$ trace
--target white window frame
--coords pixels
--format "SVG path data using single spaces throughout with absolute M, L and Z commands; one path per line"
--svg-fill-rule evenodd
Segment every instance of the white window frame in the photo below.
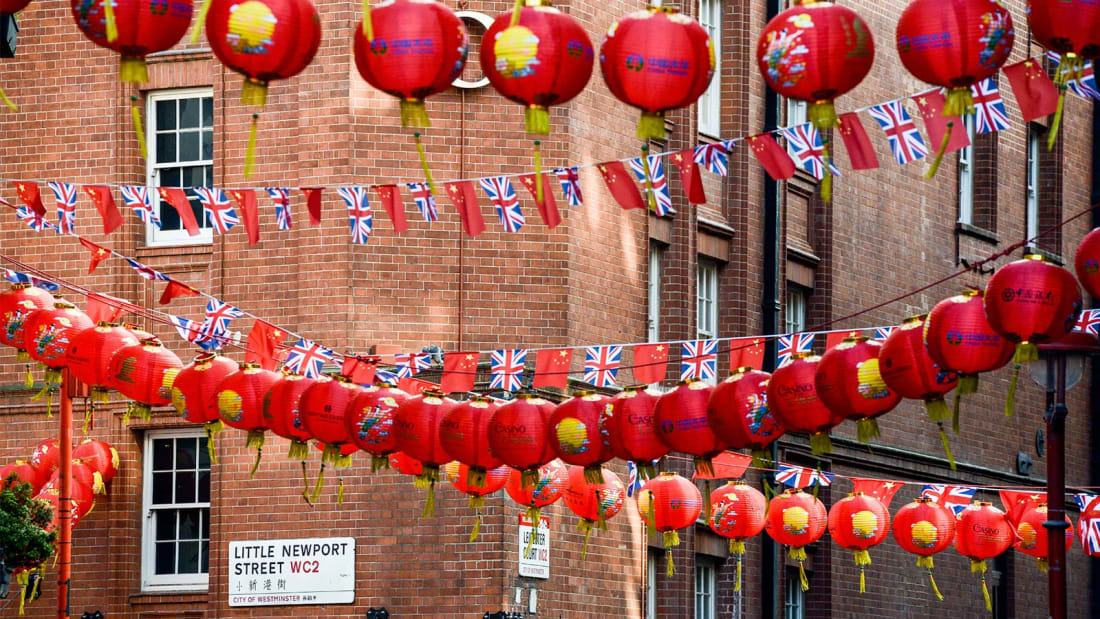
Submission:
M 694 590 L 695 606 L 695 619 L 716 619 L 716 570 L 713 564 L 697 557 L 695 569 L 695 586 Z
M 649 266 L 647 288 L 648 303 L 647 310 L 647 342 L 658 342 L 660 337 L 661 284 L 661 278 L 663 274 L 663 264 L 664 250 L 659 244 L 651 242 L 649 248 Z
M 658 558 L 655 552 L 649 551 L 647 554 L 647 570 L 646 593 L 646 619 L 657 619 L 657 589 L 656 585 L 657 573 L 657 567 Z
M 788 568 L 786 572 L 786 583 L 784 601 L 784 610 L 783 615 L 784 619 L 805 619 L 805 594 L 801 587 L 801 581 L 798 572 L 796 568 Z
M 807 292 L 805 288 L 788 282 L 786 294 L 784 318 L 786 333 L 796 333 L 801 332 L 806 328 L 807 306 Z
M 161 202 L 156 192 L 157 187 L 162 186 L 159 181 L 159 171 L 161 167 L 178 167 L 180 162 L 158 166 L 155 161 L 157 149 L 156 112 L 156 103 L 160 101 L 205 97 L 213 98 L 213 87 L 173 89 L 150 92 L 147 96 L 146 105 L 147 148 L 146 167 L 146 184 L 149 190 L 154 212 L 159 215 L 162 208 L 174 208 Z M 151 222 L 146 225 L 146 246 L 173 246 L 211 244 L 213 240 L 213 230 L 203 217 L 199 220 L 200 234 L 191 237 L 186 230 L 160 230 Z M 211 159 L 188 162 L 194 165 L 213 165 L 215 161 Z
M 718 266 L 714 261 L 700 258 L 698 262 L 697 275 L 697 335 L 699 339 L 712 339 L 717 337 L 718 333 Z
M 958 163 L 958 221 L 963 224 L 974 225 L 974 214 L 973 210 L 974 200 L 974 142 L 976 135 L 974 117 L 971 113 L 963 116 L 963 122 L 970 139 L 969 145 L 959 150 Z
M 714 74 L 710 83 L 700 98 L 698 106 L 699 118 L 699 133 L 716 138 L 721 138 L 721 107 L 722 102 L 721 89 L 721 42 L 722 0 L 699 0 L 699 23 L 710 37 L 715 57 L 715 63 Z
M 1038 196 L 1042 135 L 1032 127 L 1028 130 L 1026 185 L 1026 206 L 1025 217 L 1026 237 L 1029 241 L 1029 247 L 1035 247 L 1038 243 L 1035 239 L 1039 232 L 1039 224 L 1038 219 L 1039 211 Z
M 147 592 L 182 591 L 207 591 L 209 587 L 209 573 L 159 575 L 155 574 L 155 532 L 156 520 L 152 503 L 153 475 L 153 441 L 159 439 L 196 438 L 200 439 L 206 436 L 201 428 L 182 428 L 166 430 L 150 430 L 145 433 L 143 457 L 142 500 L 143 525 L 142 529 L 141 578 L 141 590 Z M 210 502 L 186 504 L 173 503 L 169 509 L 210 509 Z
M 788 98 L 785 98 L 786 106 L 786 128 L 793 128 L 805 124 L 808 120 L 808 105 L 806 101 Z M 796 154 L 788 140 L 787 145 L 788 152 L 793 156 Z

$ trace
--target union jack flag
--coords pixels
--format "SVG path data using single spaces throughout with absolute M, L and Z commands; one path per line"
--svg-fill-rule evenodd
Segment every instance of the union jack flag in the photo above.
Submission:
M 141 221 L 147 224 L 151 222 L 159 229 L 161 228 L 161 222 L 153 210 L 152 199 L 147 187 L 141 186 L 121 186 L 120 191 L 125 205 L 130 207 L 137 215 Z
M 1100 310 L 1086 309 L 1080 312 L 1079 318 L 1074 329 L 1087 332 L 1096 335 L 1100 335 L 1098 331 L 1098 325 L 1100 325 Z
M 582 206 L 582 196 L 577 167 L 565 168 L 555 169 L 554 172 L 558 178 L 569 206 Z
M 490 388 L 511 391 L 522 389 L 522 373 L 525 365 L 527 349 L 505 349 L 503 350 L 494 350 L 490 355 L 491 367 L 491 379 Z
M 1081 544 L 1087 549 L 1090 556 L 1100 556 L 1100 518 L 1088 518 L 1079 523 L 1081 530 Z
M 426 369 L 430 369 L 431 365 L 431 356 L 427 353 L 401 353 L 395 355 L 397 371 L 398 378 L 409 378 Z
M 143 278 L 152 281 L 168 281 L 169 279 L 166 275 L 131 258 L 125 258 L 128 264 Z
M 243 316 L 243 312 L 234 307 L 215 299 L 210 299 L 206 307 L 204 322 L 201 327 L 201 331 L 204 337 L 215 341 L 216 347 L 220 347 L 222 338 L 218 337 L 227 333 L 229 323 L 235 318 Z
M 698 378 L 712 381 L 716 379 L 717 349 L 718 340 L 700 340 L 682 343 L 681 362 L 681 371 L 680 380 L 686 380 L 692 378 Z
M 207 216 L 219 234 L 224 234 L 233 227 L 240 223 L 240 219 L 228 198 L 222 190 L 217 188 L 195 187 L 193 190 L 197 196 Z
M 623 346 L 619 345 L 608 345 L 610 346 L 587 347 L 585 352 L 586 356 L 584 367 L 584 381 L 599 387 L 612 387 L 616 385 L 616 377 L 620 365 Z
M 300 338 L 288 353 L 284 368 L 309 378 L 317 378 L 321 376 L 325 363 L 331 361 L 333 353 L 331 350 L 304 338 Z
M 18 218 L 26 222 L 29 227 L 36 231 L 49 230 L 60 233 L 57 227 L 50 223 L 28 208 L 24 206 L 20 206 L 16 208 L 16 214 Z
M 938 503 L 950 509 L 958 517 L 966 508 L 970 503 L 976 491 L 976 488 L 963 486 L 952 486 L 934 484 L 923 486 L 921 497 L 933 499 Z
M 987 78 L 971 86 L 971 93 L 974 104 L 976 127 L 978 134 L 1000 131 L 1010 128 L 1010 124 L 1003 100 L 995 83 L 992 78 Z
M 641 489 L 644 485 L 644 481 L 639 473 L 638 468 L 633 461 L 628 461 L 628 481 L 626 487 L 626 491 L 627 497 L 631 497 Z M 655 464 L 658 461 L 654 460 Z
M 661 156 L 657 155 L 647 156 L 653 193 L 655 200 L 655 215 L 662 216 L 676 212 L 672 207 L 672 202 Z M 646 176 L 641 157 L 629 160 L 630 167 L 639 181 L 644 184 Z M 647 188 L 644 193 L 650 193 Z
M 338 187 L 338 193 L 344 200 L 347 206 L 352 239 L 353 244 L 367 244 L 372 230 L 373 218 L 368 196 L 368 191 L 366 187 L 356 186 L 358 187 Z
M 375 383 L 384 383 L 394 385 L 396 386 L 399 381 L 397 374 L 380 369 L 375 370 Z
M 59 290 L 59 285 L 53 282 L 46 280 L 20 272 L 9 269 L 4 269 L 4 279 L 12 283 L 25 283 L 48 291 L 55 292 Z
M 498 215 L 504 228 L 507 232 L 514 233 L 519 231 L 525 223 L 525 218 L 521 210 L 518 198 L 508 177 L 502 176 L 496 177 L 480 178 L 479 183 L 488 196 L 495 207 Z
M 1084 493 L 1074 493 L 1074 499 L 1078 506 L 1081 512 L 1085 512 L 1098 497 L 1095 495 Z
M 777 361 L 778 365 L 781 366 L 788 362 L 794 354 L 801 353 L 811 353 L 815 336 L 811 333 L 796 333 L 782 336 L 778 338 Z
M 875 334 L 874 341 L 884 342 L 894 330 L 897 327 L 890 326 L 885 327 L 877 327 L 875 330 Z
M 76 186 L 68 183 L 58 182 L 49 182 L 48 185 L 55 197 L 58 212 L 60 232 L 66 234 L 75 234 L 75 209 L 77 201 L 77 190 Z
M 169 314 L 168 317 L 171 323 L 176 329 L 180 336 L 187 342 L 200 343 L 205 339 L 202 330 L 202 325 L 197 321 Z
M 292 226 L 292 220 L 290 206 L 290 200 L 289 189 L 285 188 L 266 188 L 266 190 L 273 200 L 275 205 L 277 224 L 279 230 L 289 230 Z
M 824 164 L 825 148 L 821 136 L 812 123 L 805 123 L 792 128 L 783 129 L 783 134 L 793 151 L 794 156 L 801 162 L 803 168 L 808 171 L 818 180 L 823 179 L 825 172 Z M 840 172 L 830 160 L 829 165 L 833 176 L 841 176 Z
M 928 150 L 918 128 L 900 101 L 894 101 L 872 107 L 868 109 L 869 114 L 880 124 L 887 136 L 893 153 L 898 163 L 902 165 L 928 156 Z
M 693 157 L 694 161 L 698 164 L 704 166 L 707 171 L 723 176 L 727 175 L 728 171 L 728 158 L 727 154 L 732 141 L 728 142 L 720 142 L 712 144 L 706 144 L 695 147 Z
M 1090 59 L 1081 66 L 1080 73 L 1074 75 L 1066 81 L 1068 88 L 1078 96 L 1087 99 L 1095 99 L 1100 100 L 1100 92 L 1097 88 L 1095 77 L 1093 64 Z M 1056 70 L 1060 64 L 1061 56 L 1054 52 L 1048 52 L 1048 56 L 1053 63 Z
M 407 183 L 406 186 L 413 196 L 415 203 L 425 220 L 430 223 L 438 220 L 438 215 L 435 203 L 434 196 L 431 192 L 430 186 L 426 183 Z
M 794 466 L 781 463 L 775 475 L 775 481 L 793 488 L 801 489 L 811 486 L 830 487 L 834 478 L 834 474 L 810 468 Z

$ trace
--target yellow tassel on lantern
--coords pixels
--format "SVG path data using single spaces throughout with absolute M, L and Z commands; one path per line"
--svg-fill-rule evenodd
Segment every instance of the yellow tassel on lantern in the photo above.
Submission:
M 651 211 L 657 211 L 657 206 L 648 159 L 648 145 L 643 144 L 641 148 L 642 155 L 640 159 L 644 171 L 645 191 L 648 201 L 648 206 Z
M 119 78 L 122 83 L 143 83 L 149 81 L 147 64 L 144 58 L 133 56 L 123 56 L 120 60 Z
M 476 512 L 475 522 L 468 540 L 469 543 L 476 541 L 479 535 L 481 520 L 481 513 L 479 509 Z
M 654 139 L 657 140 L 666 140 L 667 136 L 665 128 L 665 121 L 663 112 L 652 113 L 650 112 L 642 112 L 637 126 L 636 135 L 639 139 L 646 140 Z
M 253 430 L 248 433 L 246 441 L 246 448 L 250 448 L 255 447 L 257 451 L 255 459 L 250 471 L 250 478 L 254 477 L 260 463 L 262 456 L 262 449 L 265 442 L 264 430 Z
M 593 522 L 582 518 L 577 522 L 577 529 L 584 532 L 584 539 L 582 549 L 582 560 L 587 558 L 587 550 L 589 539 L 593 529 L 592 523 Z
M 309 452 L 308 443 L 298 440 L 292 440 L 288 452 L 288 459 L 304 460 L 308 458 Z
M 210 0 L 203 0 L 202 4 L 201 4 L 198 16 L 193 29 L 192 28 L 191 43 L 193 44 L 197 43 L 200 37 L 201 32 L 210 8 Z
M 833 176 L 832 171 L 830 155 L 830 139 L 822 136 L 822 146 L 823 177 L 820 189 L 820 194 L 823 201 L 827 204 L 831 203 L 832 191 L 832 180 Z
M 531 104 L 525 110 L 525 128 L 527 132 L 540 135 L 550 135 L 550 120 L 548 108 L 544 106 L 535 104 Z
M 439 468 L 425 465 L 420 475 L 418 475 L 414 486 L 421 488 L 427 488 L 427 492 L 425 504 L 421 517 L 426 518 L 434 517 L 434 487 L 436 482 L 439 481 Z
M 800 584 L 803 591 L 809 591 L 809 582 L 804 569 L 804 562 L 807 558 L 807 557 L 804 547 L 790 547 L 788 551 L 788 557 L 795 561 L 799 564 Z
M 881 436 L 880 428 L 876 419 L 870 418 L 862 418 L 857 423 L 857 438 L 862 443 L 867 443 L 876 438 Z
M 604 479 L 602 471 L 602 467 L 597 466 L 595 467 L 586 467 L 584 470 L 584 478 L 587 483 L 594 484 L 604 484 Z
M 741 590 L 742 574 L 742 559 L 745 552 L 745 546 L 744 541 L 731 539 L 729 543 L 729 552 L 736 557 L 737 567 L 734 592 L 738 592 Z
M 106 495 L 106 489 L 101 473 L 98 471 L 93 471 L 93 492 L 96 494 Z
M 418 132 L 414 132 L 414 138 L 424 176 L 430 192 L 434 194 L 435 190 L 434 183 L 428 163 L 423 145 L 421 141 L 421 134 Z
M 534 140 L 534 155 L 535 176 L 536 188 L 536 201 L 541 204 L 543 200 L 542 169 L 542 162 L 540 144 L 542 143 L 538 140 Z
M 1065 97 L 1069 82 L 1080 79 L 1085 60 L 1074 53 L 1066 53 L 1062 58 L 1053 79 L 1055 85 L 1058 89 L 1059 95 L 1056 111 L 1051 122 L 1048 138 L 1048 151 L 1052 150 L 1058 135 L 1063 114 Z
M 387 456 L 372 455 L 371 462 L 371 472 L 374 473 L 380 470 L 386 470 L 390 469 L 389 460 Z
M 930 421 L 937 422 L 951 418 L 951 411 L 943 397 L 925 401 L 925 407 Z
M 344 482 L 341 476 L 338 478 L 337 501 L 337 505 L 342 505 L 344 498 Z
M 956 463 L 950 448 L 948 437 L 942 422 L 937 422 L 939 432 L 942 444 L 951 469 L 952 471 L 956 470 Z
M 90 405 L 86 406 L 83 424 L 82 427 L 82 434 L 86 436 L 87 435 L 92 423 L 95 407 L 94 403 Z
M 981 573 L 981 579 L 982 589 L 987 611 L 992 611 L 992 605 L 986 579 L 987 565 L 985 560 L 977 560 L 971 559 L 971 573 Z
M 312 502 L 316 502 L 319 498 L 323 487 L 325 469 L 326 465 L 324 461 L 322 461 L 320 468 L 318 477 L 316 481 L 310 498 Z
M 527 518 L 532 524 L 532 530 L 527 543 L 524 553 L 524 558 L 530 558 L 533 542 L 538 533 L 541 520 L 541 509 L 537 507 L 528 507 L 526 511 Z
M 713 465 L 711 458 L 697 457 L 692 458 L 696 472 L 702 475 L 713 478 L 714 473 Z
M 1011 418 L 1014 412 L 1015 397 L 1021 365 L 1017 362 L 1012 373 L 1006 399 L 1004 411 L 1006 418 Z
M 854 560 L 860 571 L 860 580 L 859 593 L 864 594 L 866 589 L 865 586 L 865 567 L 871 564 L 871 559 L 867 550 L 858 550 L 854 552 Z
M 516 26 L 519 22 L 521 11 L 523 4 L 523 0 L 515 0 L 514 6 L 512 15 L 510 23 L 510 27 Z
M 25 388 L 29 389 L 33 388 L 34 384 L 34 379 L 32 371 L 32 367 L 30 364 L 26 364 L 25 367 L 26 371 L 24 383 Z
M 832 453 L 833 449 L 831 439 L 829 434 L 824 432 L 811 434 L 809 441 L 813 455 L 823 455 Z
M 117 24 L 114 12 L 114 4 L 113 0 L 103 0 L 102 5 L 104 9 L 105 24 L 107 43 L 114 43 L 118 37 L 118 31 Z
M 535 486 L 539 479 L 539 472 L 537 468 L 535 469 L 527 469 L 521 472 L 521 489 L 526 489 Z
M 131 96 L 131 116 L 142 159 L 147 158 L 147 146 L 140 113 L 137 103 L 137 96 Z
M 241 103 L 249 105 L 255 105 L 264 106 L 266 103 L 266 98 L 268 87 L 266 82 L 247 77 L 242 83 L 241 98 Z
M 303 483 L 303 488 L 302 497 L 307 501 L 305 502 L 310 503 L 309 488 L 309 483 L 307 471 L 307 466 L 305 460 L 300 461 L 301 467 Z
M 20 601 L 18 613 L 22 617 L 25 613 L 25 603 L 27 595 L 27 587 L 29 579 L 29 572 L 25 570 L 16 575 L 16 581 L 20 586 Z
M 19 109 L 17 105 L 11 100 L 9 98 L 3 90 L 4 89 L 0 88 L 0 99 L 7 107 L 13 111 L 17 112 Z
M 216 452 L 216 437 L 225 427 L 222 421 L 219 419 L 212 422 L 207 422 L 204 427 L 207 438 L 207 450 L 209 458 L 212 464 L 218 464 Z
M 373 27 L 371 15 L 371 6 L 369 0 L 362 0 L 362 29 L 364 36 L 368 42 L 372 42 L 374 38 L 373 33 Z
M 400 114 L 402 127 L 430 127 L 431 123 L 426 111 L 426 105 L 424 99 L 401 99 L 399 105 Z
M 944 135 L 936 155 L 933 160 L 929 169 L 925 175 L 926 178 L 931 179 L 936 175 L 941 164 L 950 140 L 953 128 L 953 122 L 948 122 L 946 128 Z
M 258 114 L 254 113 L 252 116 L 244 164 L 243 177 L 248 178 L 251 174 L 254 168 L 256 147 L 258 131 Z
M 934 564 L 932 556 L 923 556 L 918 558 L 917 565 L 926 569 L 930 584 L 934 593 L 941 602 L 944 598 L 939 590 L 934 579 L 932 571 Z

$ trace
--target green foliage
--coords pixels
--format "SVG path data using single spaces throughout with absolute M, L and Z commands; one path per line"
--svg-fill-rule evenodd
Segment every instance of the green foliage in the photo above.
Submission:
M 30 484 L 18 481 L 15 474 L 0 482 L 0 546 L 3 550 L 3 559 L 6 565 L 11 568 L 39 566 L 53 553 L 57 533 L 53 531 L 48 532 L 44 529 L 49 525 L 53 517 L 52 507 L 49 502 L 31 497 L 32 489 Z

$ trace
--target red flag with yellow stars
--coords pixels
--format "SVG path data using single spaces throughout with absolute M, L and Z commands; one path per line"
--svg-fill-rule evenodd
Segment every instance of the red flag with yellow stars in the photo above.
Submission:
M 537 353 L 535 373 L 533 379 L 532 387 L 536 388 L 545 387 L 567 388 L 568 382 L 568 374 L 570 369 L 572 356 L 572 349 L 552 349 L 542 350 Z
M 374 188 L 383 207 L 392 222 L 395 232 L 400 233 L 404 232 L 408 230 L 408 225 L 401 197 L 400 191 L 397 185 L 385 185 L 383 186 L 375 186 Z
M 186 296 L 191 297 L 199 296 L 199 292 L 189 286 L 174 279 L 169 279 L 167 287 L 164 290 L 159 300 L 159 304 L 166 305 L 170 303 L 174 298 Z
M 1008 519 L 1011 524 L 1016 527 L 1026 508 L 1046 502 L 1047 496 L 1045 492 L 1037 491 L 1025 491 L 999 490 L 1000 498 Z
M 853 477 L 851 480 L 854 484 L 853 493 L 861 493 L 879 500 L 888 508 L 892 499 L 897 492 L 904 484 L 901 482 L 897 482 L 885 480 L 858 478 Z
M 713 458 L 712 463 L 713 471 L 709 473 L 697 471 L 693 474 L 692 479 L 741 479 L 752 461 L 752 455 L 726 451 Z
M 90 262 L 88 274 L 92 274 L 101 262 L 111 257 L 111 251 L 97 244 L 80 237 L 79 242 L 91 252 Z
M 735 370 L 741 367 L 751 367 L 756 370 L 762 370 L 765 350 L 765 343 L 763 339 L 759 338 L 742 338 L 730 341 L 730 348 L 731 360 L 730 365 L 731 373 Z
M 548 228 L 553 228 L 560 224 L 561 218 L 554 196 L 552 192 L 548 174 L 542 174 L 542 188 L 543 200 L 539 201 L 537 196 L 536 175 L 532 174 L 528 174 L 518 177 L 520 182 L 528 191 L 535 202 L 543 221 Z
M 242 212 L 242 218 L 248 237 L 249 245 L 254 245 L 259 241 L 260 235 L 258 220 L 258 211 L 256 194 L 254 190 L 246 189 L 239 190 L 231 190 L 227 193 L 237 202 Z
M 1029 59 L 1015 64 L 1004 67 L 1003 72 L 1008 79 L 1017 101 L 1024 121 L 1029 122 L 1036 119 L 1054 114 L 1057 110 L 1059 94 L 1057 88 L 1039 63 Z
M 316 188 L 300 188 L 307 200 L 307 208 L 309 213 L 311 224 L 315 226 L 321 226 L 322 187 Z
M 634 377 L 637 382 L 643 384 L 651 384 L 659 382 L 665 379 L 667 372 L 668 352 L 669 346 L 663 342 L 658 344 L 641 345 L 634 347 L 633 368 Z
M 439 390 L 441 385 L 413 377 L 399 379 L 398 386 L 399 389 L 413 396 L 421 394 L 428 390 Z
M 123 219 L 116 206 L 110 187 L 106 186 L 100 186 L 86 185 L 82 188 L 89 196 L 92 200 L 103 221 L 104 231 L 104 235 L 109 235 L 123 223 Z
M 349 379 L 356 384 L 363 385 L 372 385 L 374 381 L 375 376 L 380 357 L 376 356 L 371 356 L 363 357 L 350 355 L 345 358 L 341 368 L 341 374 Z
M 115 297 L 98 293 L 90 293 L 87 298 L 86 309 L 87 316 L 95 323 L 104 322 L 114 323 L 124 313 L 136 313 L 142 309 L 122 299 Z
M 706 203 L 706 198 L 698 164 L 694 160 L 694 149 L 688 149 L 670 155 L 671 160 L 678 167 L 682 185 L 690 204 L 700 205 Z
M 769 175 L 775 180 L 787 180 L 795 174 L 795 164 L 786 150 L 779 145 L 771 134 L 765 133 L 748 138 L 753 153 Z
M 26 181 L 16 181 L 14 184 L 19 197 L 27 206 L 30 210 L 36 214 L 39 219 L 45 218 L 46 210 L 42 202 L 39 190 L 37 183 Z
M 837 345 L 842 343 L 845 338 L 856 338 L 862 335 L 862 330 L 850 330 L 848 331 L 835 331 L 826 334 L 826 339 L 825 350 L 829 350 Z
M 838 130 L 844 142 L 849 159 L 851 168 L 855 170 L 866 170 L 879 168 L 879 163 L 874 149 L 857 112 L 851 112 L 839 116 L 840 124 Z
M 160 198 L 168 203 L 178 212 L 181 221 L 190 236 L 197 236 L 200 232 L 199 226 L 187 195 L 182 188 L 172 188 L 160 187 L 158 191 Z
M 479 354 L 475 351 L 468 351 L 464 352 L 447 352 L 444 356 L 444 366 L 440 388 L 444 393 L 467 392 L 473 390 L 477 372 L 477 367 Z
M 647 205 L 629 173 L 621 161 L 598 164 L 598 168 L 611 194 L 616 201 L 624 210 L 637 209 L 646 209 Z
M 264 369 L 275 370 L 280 362 L 278 348 L 285 337 L 285 332 L 265 321 L 257 319 L 254 324 L 248 336 L 244 361 L 248 363 L 259 363 Z
M 920 114 L 925 124 L 926 130 L 931 144 L 931 148 L 938 151 L 946 135 L 948 122 L 953 124 L 950 139 L 944 152 L 948 153 L 955 152 L 970 145 L 971 141 L 960 116 L 946 117 L 943 113 L 943 109 L 946 103 L 946 98 L 941 92 L 935 91 L 912 98 L 919 108 Z
M 485 230 L 484 221 L 477 198 L 477 194 L 472 181 L 459 181 L 444 184 L 446 194 L 459 214 L 464 231 L 471 237 L 475 237 Z

